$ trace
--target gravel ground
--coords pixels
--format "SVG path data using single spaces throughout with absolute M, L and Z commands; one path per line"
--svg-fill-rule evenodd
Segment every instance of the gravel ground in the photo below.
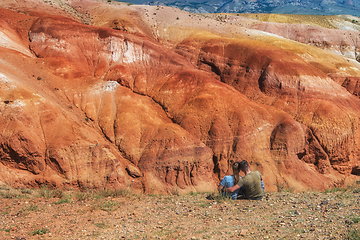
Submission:
M 306 192 L 300 193 L 284 192 L 266 193 L 265 197 L 260 201 L 224 199 L 216 194 L 202 193 L 192 193 L 185 195 L 133 195 L 126 191 L 118 192 L 105 191 L 96 193 L 53 190 L 42 189 L 38 190 L 1 188 L 0 219 L 0 239 L 7 239 L 360 239 L 360 185 L 346 189 L 336 189 L 325 192 Z M 208 200 L 210 194 L 214 200 Z

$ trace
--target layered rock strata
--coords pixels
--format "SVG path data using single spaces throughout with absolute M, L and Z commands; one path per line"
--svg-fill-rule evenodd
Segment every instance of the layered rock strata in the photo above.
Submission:
M 30 1 L 49 10 L 45 15 L 40 8 L 35 12 L 23 5 L 6 5 L 24 13 L 1 9 L 0 56 L 1 101 L 0 180 L 15 186 L 37 186 L 46 184 L 55 187 L 102 188 L 132 188 L 144 192 L 201 191 L 214 190 L 220 178 L 231 172 L 231 162 L 246 159 L 251 163 L 252 169 L 262 171 L 267 190 L 274 190 L 285 185 L 298 190 L 327 188 L 344 184 L 358 175 L 359 160 L 359 121 L 360 101 L 358 97 L 357 80 L 360 75 L 356 63 L 351 63 L 342 57 L 320 50 L 309 53 L 312 48 L 251 30 L 251 38 L 243 34 L 249 31 L 241 27 L 239 37 L 222 36 L 219 31 L 215 34 L 203 30 L 191 30 L 178 28 L 180 33 L 172 40 L 171 35 L 161 35 L 179 23 L 169 27 L 169 23 L 157 22 L 156 30 L 143 19 L 150 12 L 139 7 L 121 6 L 122 20 L 104 4 L 93 2 L 68 1 L 68 4 L 50 8 L 36 1 Z M 87 18 L 85 14 L 100 11 L 106 14 L 107 8 L 110 14 L 104 17 L 106 24 L 101 24 L 101 16 Z M 91 26 L 91 20 L 104 27 Z M 212 19 L 203 19 L 209 24 Z M 332 60 L 322 60 L 321 56 Z M 134 16 L 141 18 L 133 21 Z M 70 14 L 77 9 L 77 14 Z

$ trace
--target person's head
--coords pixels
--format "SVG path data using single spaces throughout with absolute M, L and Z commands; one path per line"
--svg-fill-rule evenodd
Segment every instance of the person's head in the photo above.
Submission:
M 248 162 L 246 160 L 242 160 L 239 164 L 239 170 L 243 171 L 245 174 L 249 169 L 250 168 Z
M 232 166 L 234 181 L 235 185 L 239 180 L 240 178 L 239 175 L 240 170 L 239 167 L 240 163 L 238 162 L 234 162 L 232 165 Z

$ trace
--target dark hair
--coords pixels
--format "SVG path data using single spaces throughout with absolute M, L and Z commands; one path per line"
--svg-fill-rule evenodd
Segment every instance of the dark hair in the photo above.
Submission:
M 240 169 L 239 168 L 240 163 L 238 162 L 234 162 L 232 165 L 233 172 L 234 184 L 237 184 L 240 178 L 239 173 Z
M 249 167 L 249 165 L 247 161 L 246 160 L 242 160 L 239 164 L 239 170 L 243 171 L 244 173 Z

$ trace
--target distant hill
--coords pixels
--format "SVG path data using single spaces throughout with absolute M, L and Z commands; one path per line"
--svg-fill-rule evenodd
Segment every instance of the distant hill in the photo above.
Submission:
M 168 0 L 155 1 L 149 0 L 128 0 L 124 2 L 136 4 L 155 5 L 161 5 L 175 7 L 184 10 L 197 13 L 276 13 L 299 14 L 324 15 L 349 15 L 360 16 L 360 0 L 314 0 L 313 1 L 307 0 L 303 1 L 297 0 L 283 1 L 285 0 L 231 0 L 227 1 L 221 0 L 222 1 L 212 0 Z

